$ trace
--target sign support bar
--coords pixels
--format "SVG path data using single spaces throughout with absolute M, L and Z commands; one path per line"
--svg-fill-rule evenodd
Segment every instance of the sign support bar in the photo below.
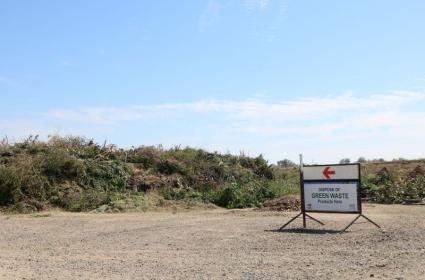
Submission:
M 306 218 L 307 217 L 314 221 L 315 221 L 320 224 L 323 225 L 325 224 L 319 220 L 314 218 L 306 213 L 301 212 L 298 214 L 289 221 L 278 230 L 281 231 L 287 226 L 292 223 L 292 222 L 298 218 L 303 214 L 304 214 Z M 304 228 L 306 228 L 305 226 Z
M 298 218 L 299 218 L 300 215 L 304 213 L 302 212 L 301 212 L 298 214 L 290 220 L 279 229 L 279 231 L 281 231 L 287 226 L 291 223 Z
M 366 220 L 374 225 L 378 228 L 382 228 L 380 226 L 369 218 L 362 214 L 359 214 L 353 221 L 342 230 L 339 232 L 342 233 L 344 232 L 350 227 L 361 217 L 365 218 Z

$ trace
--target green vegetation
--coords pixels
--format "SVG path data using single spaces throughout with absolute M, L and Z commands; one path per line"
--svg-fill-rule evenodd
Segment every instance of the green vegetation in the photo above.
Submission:
M 372 202 L 385 203 L 401 203 L 407 201 L 421 200 L 425 198 L 425 171 L 418 165 L 414 170 L 407 174 L 403 174 L 402 172 L 398 172 L 390 171 L 387 167 L 383 167 L 380 171 L 374 174 L 366 174 L 363 179 L 363 197 Z
M 35 137 L 30 137 L 22 142 L 10 144 L 4 139 L 0 144 L 0 208 L 20 212 L 32 212 L 57 207 L 70 211 L 89 211 L 93 210 L 118 211 L 143 211 L 155 206 L 170 205 L 169 202 L 198 204 L 214 204 L 221 207 L 234 208 L 257 207 L 267 200 L 283 196 L 299 194 L 299 175 L 297 165 L 289 160 L 281 160 L 278 165 L 271 165 L 261 156 L 253 158 L 242 154 L 238 156 L 227 154 L 213 153 L 198 149 L 175 147 L 171 149 L 165 149 L 161 147 L 144 146 L 126 150 L 117 148 L 113 145 L 99 145 L 88 139 L 76 137 L 59 137 L 55 136 L 46 141 L 40 141 Z M 401 160 L 388 162 L 376 161 L 367 161 L 362 157 L 363 191 L 364 199 L 380 203 L 400 203 L 408 200 L 423 199 L 425 195 L 425 173 L 419 166 L 425 161 L 411 161 Z
M 287 172 L 279 173 L 261 156 L 254 158 L 243 155 L 236 155 L 212 153 L 197 149 L 176 147 L 168 150 L 161 147 L 140 147 L 127 150 L 119 149 L 112 145 L 99 145 L 88 139 L 76 137 L 61 137 L 53 136 L 47 142 L 39 141 L 35 136 L 18 143 L 10 144 L 4 139 L 0 145 L 0 207 L 22 212 L 42 210 L 51 207 L 58 207 L 70 211 L 88 211 L 100 208 L 127 210 L 130 204 L 135 209 L 147 210 L 151 205 L 147 196 L 161 197 L 155 202 L 163 204 L 163 200 L 186 201 L 196 201 L 202 203 L 212 203 L 221 207 L 234 208 L 252 207 L 261 205 L 265 200 L 287 194 L 298 192 L 297 176 L 289 178 Z

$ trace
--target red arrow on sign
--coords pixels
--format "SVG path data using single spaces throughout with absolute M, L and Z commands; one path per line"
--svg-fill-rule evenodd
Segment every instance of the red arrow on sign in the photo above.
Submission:
M 329 175 L 335 175 L 336 173 L 335 171 L 331 170 L 330 171 L 330 167 L 326 167 L 323 172 L 323 174 L 327 179 L 331 179 L 331 176 Z

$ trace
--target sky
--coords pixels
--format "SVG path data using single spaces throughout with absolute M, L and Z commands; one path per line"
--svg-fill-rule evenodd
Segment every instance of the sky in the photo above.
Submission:
M 40 139 L 47 139 L 48 135 L 76 135 L 116 144 L 124 148 L 143 145 L 187 146 L 234 154 L 263 155 L 271 163 L 287 158 L 296 161 L 301 152 L 306 163 L 334 163 L 345 157 L 355 161 L 360 157 L 392 159 L 402 157 L 408 159 L 425 158 L 425 0 L 359 0 L 354 1 L 326 0 L 198 0 L 119 1 L 97 0 L 51 1 L 0 0 L 0 137 L 7 137 L 11 141 L 18 141 L 30 135 L 40 135 Z

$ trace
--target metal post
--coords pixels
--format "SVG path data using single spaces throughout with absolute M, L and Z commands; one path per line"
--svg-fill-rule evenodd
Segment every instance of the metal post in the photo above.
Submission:
M 303 158 L 302 154 L 299 155 L 300 163 L 300 181 L 301 199 L 301 206 L 303 217 L 303 228 L 306 228 L 306 216 L 305 209 L 304 196 L 304 192 L 303 175 Z
M 358 202 L 358 210 L 361 216 L 362 214 L 362 186 L 361 169 L 361 165 L 362 164 L 358 163 L 358 177 L 359 177 L 357 189 L 358 198 L 357 196 Z

